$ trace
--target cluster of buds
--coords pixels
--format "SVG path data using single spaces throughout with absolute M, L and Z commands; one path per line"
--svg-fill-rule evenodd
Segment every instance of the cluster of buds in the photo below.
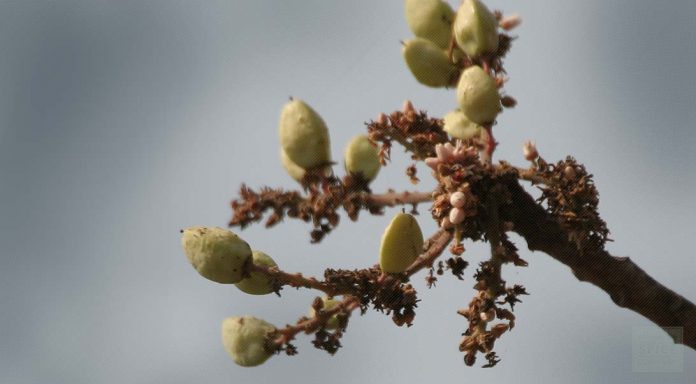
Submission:
M 457 142 L 456 146 L 450 143 L 438 144 L 435 147 L 436 157 L 429 157 L 424 160 L 425 164 L 437 172 L 439 164 L 450 164 L 463 163 L 473 158 L 478 158 L 478 149 L 472 146 L 466 146 L 461 142 Z
M 437 198 L 433 206 L 438 208 L 438 212 L 433 213 L 443 216 L 439 221 L 441 228 L 446 229 L 452 228 L 464 222 L 467 216 L 475 216 L 477 208 L 476 204 L 477 200 L 471 193 L 470 188 L 468 183 L 464 183 L 459 189 L 448 194 L 444 194 Z

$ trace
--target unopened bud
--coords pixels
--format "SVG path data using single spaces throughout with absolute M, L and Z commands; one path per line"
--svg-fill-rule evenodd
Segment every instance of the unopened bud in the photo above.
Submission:
M 535 144 L 533 141 L 526 141 L 523 146 L 523 153 L 526 160 L 531 161 L 535 160 L 539 155 Z
M 490 310 L 483 312 L 480 313 L 480 317 L 482 321 L 487 322 L 489 322 L 495 319 L 495 311 L 492 307 Z
M 499 26 L 503 29 L 507 31 L 511 30 L 515 28 L 520 25 L 522 20 L 520 16 L 516 14 L 506 16 L 502 18 L 499 22 Z
M 465 194 L 459 191 L 457 191 L 451 194 L 450 193 L 450 198 L 449 200 L 451 205 L 456 208 L 461 208 L 465 205 L 466 201 L 466 197 Z
M 451 223 L 455 225 L 460 223 L 463 222 L 466 216 L 465 212 L 463 209 L 454 207 L 450 210 L 449 215 L 449 219 Z
M 387 115 L 383 113 L 380 113 L 377 118 L 376 122 L 381 125 L 383 125 L 387 124 L 388 120 Z
M 405 114 L 416 113 L 416 111 L 411 101 L 409 100 L 405 100 L 402 106 L 402 112 Z
M 575 170 L 572 166 L 569 165 L 564 168 L 564 177 L 570 180 L 574 180 L 577 176 L 577 174 Z

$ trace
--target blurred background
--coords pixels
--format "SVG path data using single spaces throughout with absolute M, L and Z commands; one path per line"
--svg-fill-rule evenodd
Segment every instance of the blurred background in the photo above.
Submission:
M 159 383 L 300 382 L 307 383 L 408 382 L 548 382 L 675 383 L 696 383 L 696 351 L 671 346 L 663 333 L 656 341 L 681 358 L 681 368 L 668 372 L 639 372 L 635 365 L 636 337 L 655 329 L 646 319 L 614 305 L 606 293 L 574 278 L 569 269 L 544 254 L 527 252 L 525 242 L 516 238 L 530 267 L 504 269 L 508 282 L 525 284 L 531 295 L 515 308 L 518 325 L 495 345 L 502 361 L 495 369 L 466 368 L 456 347 L 467 322 L 454 312 L 470 302 L 473 267 L 486 256 L 485 247 L 468 245 L 467 258 L 472 262 L 464 283 L 445 276 L 429 291 L 420 276 L 414 279 L 421 299 L 413 328 L 397 328 L 387 316 L 373 312 L 353 318 L 336 357 L 314 349 L 306 336 L 296 340 L 301 353 L 295 357 L 275 356 L 260 368 L 239 368 L 229 359 L 220 342 L 220 323 L 227 316 L 253 314 L 281 326 L 305 314 L 316 292 L 284 290 L 282 296 L 249 297 L 232 286 L 218 285 L 200 277 L 187 262 L 180 247 L 179 229 L 195 225 L 226 226 L 240 184 L 296 188 L 278 161 L 277 121 L 280 109 L 290 95 L 304 99 L 322 115 L 330 127 L 334 158 L 340 161 L 344 144 L 381 112 L 392 112 L 410 98 L 416 107 L 439 117 L 456 106 L 453 90 L 429 89 L 416 83 L 401 60 L 399 41 L 412 37 L 404 21 L 402 0 L 376 1 L 71 1 L 3 0 L 0 7 L 0 383 Z M 500 116 L 496 131 L 500 145 L 495 157 L 523 165 L 522 141 L 535 139 L 543 157 L 552 162 L 572 154 L 594 174 L 601 196 L 600 211 L 612 231 L 611 252 L 629 256 L 658 280 L 693 301 L 696 297 L 696 262 L 692 242 L 696 235 L 696 154 L 696 83 L 692 74 L 696 59 L 696 1 L 680 0 L 666 2 L 617 0 L 508 2 L 488 0 L 488 6 L 524 17 L 506 64 L 510 79 L 505 88 L 520 104 Z M 238 233 L 254 247 L 272 255 L 282 268 L 320 276 L 325 267 L 359 268 L 375 264 L 381 233 L 398 208 L 381 217 L 362 216 L 357 224 L 346 220 L 319 245 L 309 245 L 309 225 L 291 220 L 269 230 L 258 224 Z M 432 188 L 428 170 L 420 167 L 421 184 L 414 188 L 404 175 L 407 159 L 396 149 L 393 161 L 374 183 L 374 190 Z M 421 224 L 426 234 L 435 229 L 423 204 Z

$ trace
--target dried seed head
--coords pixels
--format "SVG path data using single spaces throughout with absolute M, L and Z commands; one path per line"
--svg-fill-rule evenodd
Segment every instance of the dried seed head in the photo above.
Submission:
M 279 124 L 279 136 L 282 149 L 291 161 L 301 168 L 307 169 L 326 164 L 331 161 L 330 147 L 328 130 L 323 120 L 309 105 L 298 99 L 293 99 L 284 106 L 281 112 Z
M 352 174 L 359 175 L 366 180 L 370 181 L 374 179 L 380 170 L 379 151 L 377 147 L 369 141 L 368 137 L 364 135 L 358 135 L 351 140 L 347 146 L 344 153 L 345 168 L 348 173 Z
M 229 284 L 236 283 L 242 280 L 243 265 L 252 255 L 251 249 L 247 243 L 232 232 L 222 228 L 214 227 L 193 227 L 183 230 L 182 243 L 184 251 L 189 261 L 201 276 L 219 283 Z
M 403 57 L 409 69 L 418 82 L 429 87 L 444 87 L 450 85 L 453 81 L 457 73 L 457 68 L 451 64 L 445 51 L 430 41 L 422 38 L 416 38 L 416 39 L 405 41 L 402 50 Z
M 276 329 L 273 325 L 261 319 L 250 316 L 245 316 L 241 317 L 232 317 L 225 319 L 222 323 L 222 339 L 224 347 L 228 353 L 238 365 L 246 367 L 257 366 L 265 362 L 273 354 L 266 351 L 266 337 Z
M 451 26 L 454 19 L 454 11 L 449 4 L 441 0 L 405 0 L 405 17 L 410 30 L 418 37 L 427 39 L 435 44 L 442 49 L 447 48 L 451 37 Z
M 387 227 L 382 237 L 380 251 L 380 266 L 383 271 L 389 273 L 403 273 L 415 260 L 422 251 L 424 241 L 422 232 L 418 223 L 414 216 L 404 213 L 400 213 L 395 216 Z
M 237 288 L 246 293 L 254 295 L 265 295 L 274 292 L 272 280 L 270 279 L 264 274 L 260 272 L 251 272 L 249 277 L 245 278 L 239 282 L 235 284 Z M 267 267 L 273 267 L 277 266 L 274 260 L 266 254 L 260 251 L 254 250 L 252 254 L 252 262 L 256 265 Z
M 458 45 L 469 57 L 477 57 L 484 53 L 493 52 L 498 48 L 498 23 L 494 15 L 483 3 L 478 0 L 463 0 L 457 11 L 455 21 L 453 25 L 453 32 Z
M 457 100 L 462 111 L 469 120 L 477 124 L 483 125 L 492 123 L 495 119 L 497 115 L 502 109 L 498 89 L 493 78 L 488 75 L 480 66 L 471 66 L 463 71 L 460 77 L 456 92 Z

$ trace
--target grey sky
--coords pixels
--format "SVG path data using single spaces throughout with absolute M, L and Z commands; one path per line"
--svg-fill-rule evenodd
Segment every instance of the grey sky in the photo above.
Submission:
M 217 285 L 198 276 L 185 259 L 179 245 L 179 228 L 195 225 L 225 225 L 231 213 L 228 204 L 240 184 L 295 187 L 278 162 L 277 121 L 280 108 L 290 95 L 302 98 L 320 112 L 330 127 L 333 151 L 337 160 L 349 138 L 364 131 L 363 123 L 411 98 L 416 107 L 440 116 L 455 106 L 453 91 L 425 89 L 412 79 L 400 56 L 399 40 L 409 38 L 400 0 L 380 1 L 61 1 L 7 0 L 0 2 L 0 242 L 3 246 L 0 278 L 0 383 L 263 383 L 285 380 L 308 383 L 401 382 L 544 382 L 679 383 L 696 383 L 696 352 L 685 349 L 683 373 L 633 373 L 631 362 L 632 330 L 651 325 L 646 319 L 613 305 L 606 293 L 576 280 L 567 268 L 545 255 L 524 253 L 531 266 L 506 269 L 506 279 L 526 285 L 531 294 L 516 309 L 517 327 L 496 345 L 503 362 L 492 370 L 465 367 L 456 345 L 466 325 L 454 312 L 471 299 L 471 267 L 464 283 L 445 278 L 435 289 L 427 290 L 419 277 L 414 280 L 422 300 L 412 329 L 399 328 L 378 312 L 354 318 L 335 358 L 313 349 L 306 337 L 299 340 L 300 355 L 274 357 L 258 369 L 244 369 L 233 364 L 222 348 L 218 331 L 223 317 L 252 313 L 280 325 L 305 314 L 314 292 L 286 290 L 283 298 L 246 296 L 233 287 Z M 489 1 L 490 7 L 521 14 L 524 20 L 506 64 L 511 79 L 506 88 L 520 103 L 500 116 L 496 132 L 501 144 L 495 156 L 522 164 L 521 142 L 532 138 L 548 161 L 572 154 L 594 173 L 601 195 L 600 210 L 613 233 L 612 253 L 629 256 L 662 283 L 696 301 L 696 263 L 690 241 L 695 237 L 696 85 L 692 70 L 696 61 L 696 3 L 687 0 L 655 1 L 531 1 L 523 2 Z M 239 233 L 249 243 L 273 256 L 284 269 L 319 275 L 326 266 L 361 267 L 375 263 L 380 234 L 394 212 L 382 217 L 364 217 L 359 224 L 346 221 L 319 246 L 309 245 L 307 224 L 289 221 L 268 231 L 256 225 Z M 406 161 L 399 153 L 374 184 L 374 190 L 413 188 L 402 174 Z M 481 247 L 471 246 L 468 256 L 475 263 L 485 255 Z M 426 216 L 420 221 L 425 232 L 435 229 Z M 421 167 L 422 189 L 433 185 Z

